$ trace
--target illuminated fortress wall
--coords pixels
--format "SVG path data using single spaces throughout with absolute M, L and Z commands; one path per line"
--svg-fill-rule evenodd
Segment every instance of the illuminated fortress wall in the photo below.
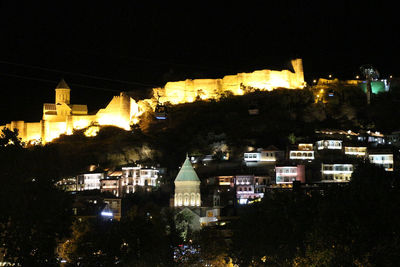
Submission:
M 221 79 L 188 79 L 184 81 L 169 82 L 162 88 L 153 88 L 153 98 L 136 101 L 123 92 L 118 96 L 114 96 L 105 108 L 92 115 L 88 114 L 87 105 L 70 104 L 70 89 L 64 80 L 61 80 L 55 89 L 55 103 L 44 103 L 43 108 L 43 116 L 40 122 L 13 121 L 8 124 L 0 126 L 0 130 L 4 128 L 17 129 L 23 142 L 37 141 L 49 142 L 63 134 L 72 134 L 74 130 L 83 129 L 89 127 L 84 133 L 89 136 L 95 136 L 100 125 L 113 125 L 129 131 L 130 125 L 138 123 L 141 115 L 145 112 L 155 108 L 159 96 L 160 103 L 169 102 L 173 104 L 192 102 L 198 98 L 203 99 L 218 99 L 224 92 L 230 92 L 236 95 L 244 95 L 246 86 L 258 89 L 271 91 L 277 88 L 300 89 L 304 88 L 304 73 L 301 59 L 291 60 L 294 72 L 287 70 L 278 71 L 272 70 L 260 70 L 249 73 L 241 73 L 225 76 Z
M 95 115 L 89 115 L 88 110 L 86 105 L 70 104 L 70 88 L 62 79 L 55 89 L 56 92 L 55 103 L 45 103 L 43 106 L 43 116 L 41 122 L 35 122 L 13 121 L 7 125 L 0 126 L 0 130 L 4 128 L 17 129 L 19 133 L 19 137 L 25 142 L 31 142 L 41 141 L 44 143 L 49 142 L 63 134 L 72 134 L 74 129 L 77 130 L 89 127 L 98 127 L 98 125 L 112 125 L 122 128 L 126 130 L 130 129 L 131 121 L 136 120 L 139 113 L 139 108 L 135 100 L 134 100 L 122 92 L 119 96 L 114 96 L 105 109 L 100 109 Z M 91 136 L 96 134 L 96 131 L 88 131 L 84 133 Z
M 188 79 L 184 81 L 170 82 L 167 83 L 164 88 L 157 88 L 153 89 L 154 96 L 156 99 L 159 95 L 159 102 L 169 102 L 173 104 L 192 102 L 197 98 L 205 99 L 216 98 L 223 93 L 228 91 L 233 93 L 235 95 L 244 95 L 243 87 L 250 87 L 270 91 L 277 88 L 300 89 L 304 88 L 304 73 L 301 59 L 295 59 L 291 61 L 294 71 L 286 70 L 279 71 L 271 70 L 260 70 L 249 73 L 239 73 L 235 75 L 229 75 L 225 76 L 221 79 Z

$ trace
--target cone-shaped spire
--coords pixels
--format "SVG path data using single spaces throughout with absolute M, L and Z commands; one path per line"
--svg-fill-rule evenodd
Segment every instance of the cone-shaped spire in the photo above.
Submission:
M 70 88 L 63 78 L 62 78 L 55 89 L 70 89 Z
M 186 159 L 181 168 L 175 180 L 176 181 L 196 181 L 200 182 L 200 181 L 189 159 L 188 155 L 187 154 Z

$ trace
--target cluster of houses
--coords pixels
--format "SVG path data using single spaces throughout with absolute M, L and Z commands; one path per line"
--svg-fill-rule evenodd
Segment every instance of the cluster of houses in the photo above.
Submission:
M 243 154 L 243 163 L 246 167 L 244 171 L 246 175 L 242 174 L 226 176 L 218 176 L 206 179 L 208 185 L 213 185 L 218 192 L 232 192 L 230 198 L 238 204 L 248 204 L 263 198 L 264 194 L 273 190 L 291 189 L 295 183 L 305 186 L 324 187 L 330 184 L 346 183 L 350 181 L 354 171 L 360 163 L 368 161 L 382 168 L 386 171 L 392 171 L 397 170 L 396 165 L 399 161 L 395 160 L 400 145 L 398 133 L 386 136 L 378 132 L 372 132 L 356 133 L 351 131 L 326 130 L 317 132 L 315 136 L 307 142 L 294 144 L 283 150 L 273 147 L 251 149 Z
M 174 192 L 171 191 L 170 206 L 175 208 L 180 212 L 190 213 L 193 220 L 192 225 L 196 228 L 222 222 L 234 213 L 236 205 L 244 205 L 259 201 L 269 192 L 276 190 L 292 190 L 295 185 L 310 186 L 323 186 L 349 182 L 355 169 L 360 162 L 368 161 L 381 167 L 387 171 L 397 170 L 395 160 L 400 142 L 400 138 L 394 134 L 389 137 L 377 132 L 356 133 L 351 131 L 327 131 L 317 131 L 313 140 L 307 140 L 288 146 L 284 151 L 273 146 L 262 148 L 251 149 L 243 153 L 240 164 L 244 167 L 235 173 L 228 175 L 222 171 L 214 175 L 199 178 L 196 172 L 199 162 L 196 158 L 187 156 L 176 177 L 172 177 L 175 185 Z M 97 212 L 107 218 L 119 219 L 121 215 L 121 201 L 127 195 L 135 192 L 139 186 L 148 192 L 161 184 L 161 177 L 167 174 L 165 169 L 152 166 L 133 165 L 123 166 L 117 170 L 109 171 L 100 170 L 93 166 L 89 171 L 70 178 L 65 178 L 58 182 L 59 186 L 77 195 L 77 203 L 74 213 L 78 215 L 82 214 L 82 207 L 101 205 Z M 95 190 L 105 194 L 107 198 L 84 196 L 80 192 Z M 213 160 L 207 158 L 206 169 Z

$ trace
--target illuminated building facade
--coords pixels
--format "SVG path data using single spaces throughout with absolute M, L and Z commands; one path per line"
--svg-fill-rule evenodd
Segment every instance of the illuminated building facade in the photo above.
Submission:
M 175 207 L 200 207 L 201 205 L 200 184 L 200 180 L 197 175 L 188 157 L 187 156 L 174 182 L 175 185 L 174 204 Z
M 353 173 L 353 164 L 323 164 L 322 162 L 321 167 L 322 179 L 320 179 L 324 182 L 346 182 L 350 181 L 352 173 Z
M 312 160 L 314 159 L 314 155 L 313 144 L 298 144 L 298 149 L 296 150 L 290 150 L 289 154 L 289 158 L 295 160 Z
M 353 156 L 362 157 L 366 156 L 367 151 L 367 147 L 355 147 L 345 146 L 345 154 L 348 155 Z
M 100 189 L 102 193 L 107 192 L 108 192 L 118 197 L 120 195 L 119 192 L 120 191 L 119 188 L 120 188 L 119 183 L 119 179 L 117 178 L 111 178 L 107 177 L 107 179 L 104 179 L 100 180 L 101 187 Z
M 269 147 L 265 149 L 259 148 L 255 151 L 249 152 L 244 153 L 244 160 L 248 166 L 253 164 L 256 163 L 274 163 L 284 158 L 284 152 L 273 146 L 269 146 Z
M 238 175 L 235 177 L 236 193 L 236 197 L 240 205 L 241 204 L 246 204 L 251 200 L 263 198 L 266 190 L 266 187 L 269 182 L 269 177 L 264 176 L 244 175 Z
M 49 142 L 63 134 L 72 134 L 74 130 L 83 129 L 89 127 L 85 133 L 88 137 L 96 134 L 100 125 L 113 125 L 128 130 L 130 129 L 130 125 L 136 120 L 139 113 L 139 108 L 137 103 L 125 93 L 121 92 L 119 96 L 114 96 L 105 109 L 100 109 L 95 115 L 89 115 L 87 105 L 73 104 L 70 103 L 70 88 L 64 80 L 61 80 L 55 89 L 55 103 L 45 103 L 43 106 L 43 113 L 42 120 L 38 122 L 12 121 L 11 123 L 1 126 L 0 129 L 4 128 L 17 129 L 19 133 L 19 137 L 25 142 L 30 142 L 34 143 L 39 142 Z
M 388 153 L 380 152 L 382 153 L 376 152 L 374 152 L 369 154 L 369 159 L 372 164 L 377 164 L 375 165 L 381 166 L 387 171 L 393 171 L 394 160 L 393 159 L 393 153 Z
M 290 184 L 294 182 L 292 181 L 300 181 L 301 183 L 305 183 L 305 166 L 303 165 L 298 165 L 296 166 L 277 166 L 275 167 L 276 179 L 276 184 Z
M 77 189 L 78 191 L 91 190 L 100 190 L 101 185 L 100 180 L 104 179 L 105 175 L 104 172 L 88 172 L 90 173 L 85 173 L 77 176 Z
M 322 150 L 326 149 L 333 150 L 341 150 L 342 148 L 342 140 L 319 140 L 318 142 L 317 140 L 316 146 L 318 150 Z
M 155 187 L 157 184 L 157 180 L 159 175 L 159 170 L 152 168 L 144 168 L 140 166 L 122 167 L 122 176 L 120 182 L 121 194 L 131 193 L 135 192 L 135 186 L 146 187 Z

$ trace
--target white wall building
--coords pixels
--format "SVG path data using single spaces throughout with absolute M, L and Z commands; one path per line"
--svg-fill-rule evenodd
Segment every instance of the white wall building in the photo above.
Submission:
M 331 150 L 338 150 L 342 149 L 342 140 L 320 140 L 316 142 L 316 146 L 318 150 L 330 149 Z
M 367 151 L 367 147 L 355 147 L 345 146 L 345 154 L 348 155 L 353 156 L 362 157 L 366 156 Z
M 289 158 L 295 160 L 312 160 L 315 158 L 314 155 L 313 144 L 298 144 L 298 149 L 296 150 L 290 150 L 289 154 Z
M 323 164 L 322 162 L 321 167 L 322 179 L 320 179 L 324 182 L 346 182 L 350 181 L 351 177 L 352 174 L 354 169 L 353 164 Z
M 77 179 L 78 183 L 77 188 L 78 191 L 91 190 L 100 189 L 101 185 L 100 180 L 105 178 L 105 176 L 104 172 L 89 172 L 91 173 L 86 173 L 78 175 Z
M 266 149 L 260 148 L 259 147 L 256 151 L 248 152 L 244 153 L 244 161 L 246 162 L 246 166 L 252 163 L 274 163 L 283 158 L 284 156 L 284 151 L 279 150 L 275 147 L 271 146 Z
M 393 159 L 393 154 L 391 153 L 372 153 L 374 154 L 369 154 L 369 159 L 371 163 L 384 167 L 386 171 L 393 171 L 394 160 Z
M 122 176 L 120 182 L 121 193 L 133 193 L 135 190 L 135 186 L 149 187 L 147 186 L 153 187 L 157 185 L 157 180 L 159 176 L 159 170 L 152 168 L 144 168 L 139 165 L 139 166 L 126 167 L 122 167 Z

